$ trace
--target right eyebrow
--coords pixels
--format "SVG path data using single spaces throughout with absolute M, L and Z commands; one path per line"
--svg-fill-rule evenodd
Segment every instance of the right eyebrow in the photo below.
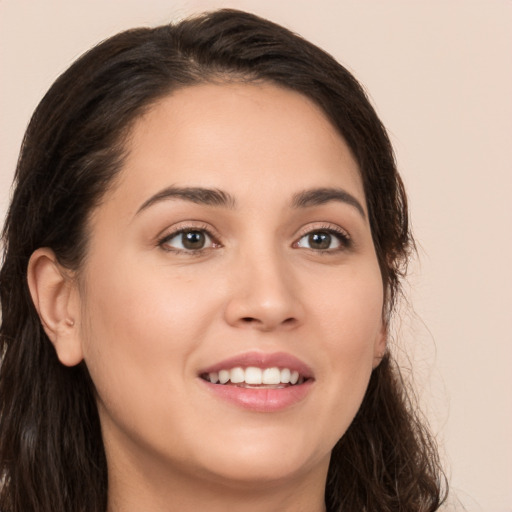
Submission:
M 356 209 L 363 219 L 366 219 L 365 211 L 361 203 L 351 194 L 343 189 L 334 187 L 324 187 L 320 188 L 316 188 L 303 191 L 294 195 L 292 205 L 295 208 L 304 208 L 321 205 L 325 204 L 332 201 L 338 201 L 349 205 Z
M 162 201 L 170 199 L 179 199 L 205 205 L 212 206 L 226 207 L 231 209 L 235 208 L 236 203 L 235 198 L 226 192 L 219 189 L 214 189 L 199 187 L 181 187 L 169 186 L 158 192 L 146 200 L 138 209 L 136 215 L 153 205 Z

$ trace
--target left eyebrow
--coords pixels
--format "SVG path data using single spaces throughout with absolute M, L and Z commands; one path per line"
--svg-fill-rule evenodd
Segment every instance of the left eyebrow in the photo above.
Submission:
M 155 204 L 167 200 L 178 199 L 208 206 L 234 208 L 236 204 L 234 197 L 222 190 L 199 187 L 180 187 L 170 186 L 160 191 L 148 199 L 141 205 L 136 214 L 137 214 Z
M 314 189 L 309 189 L 298 193 L 293 196 L 292 203 L 292 208 L 304 208 L 322 205 L 332 201 L 338 201 L 349 205 L 355 208 L 364 219 L 366 219 L 366 215 L 362 204 L 352 195 L 346 191 L 340 188 L 316 188 Z

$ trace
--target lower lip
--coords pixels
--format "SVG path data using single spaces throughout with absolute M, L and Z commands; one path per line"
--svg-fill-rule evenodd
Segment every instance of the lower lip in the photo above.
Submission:
M 246 388 L 229 385 L 214 384 L 202 379 L 201 380 L 207 387 L 209 391 L 224 400 L 238 407 L 257 412 L 276 412 L 284 410 L 304 400 L 312 388 L 313 380 L 308 380 L 302 384 L 290 386 L 282 388 Z

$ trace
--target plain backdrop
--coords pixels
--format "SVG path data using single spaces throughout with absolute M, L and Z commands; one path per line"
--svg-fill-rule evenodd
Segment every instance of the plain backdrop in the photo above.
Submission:
M 396 348 L 406 367 L 412 367 L 418 393 L 441 444 L 454 495 L 449 510 L 493 512 L 512 512 L 512 5 L 511 0 L 386 0 L 259 1 L 255 0 L 0 0 L 0 220 L 4 218 L 20 143 L 32 111 L 53 81 L 75 58 L 97 42 L 121 30 L 136 26 L 161 24 L 208 8 L 231 7 L 249 10 L 287 26 L 330 52 L 362 81 L 391 136 L 410 199 L 413 228 L 419 243 L 419 257 L 411 268 L 409 295 L 411 305 L 404 309 L 398 329 L 400 341 Z

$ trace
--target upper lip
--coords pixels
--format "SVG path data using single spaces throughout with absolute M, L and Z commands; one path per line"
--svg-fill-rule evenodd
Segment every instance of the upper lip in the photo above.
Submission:
M 293 355 L 284 352 L 266 353 L 254 351 L 237 355 L 214 364 L 201 370 L 199 373 L 200 375 L 238 367 L 246 368 L 249 367 L 266 368 L 277 367 L 282 369 L 287 368 L 293 371 L 297 371 L 303 378 L 312 378 L 313 374 L 312 369 L 305 363 Z

